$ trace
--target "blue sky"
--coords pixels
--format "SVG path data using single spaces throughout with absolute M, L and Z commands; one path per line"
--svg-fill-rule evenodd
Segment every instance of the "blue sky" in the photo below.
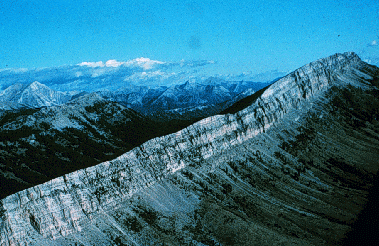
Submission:
M 121 61 L 144 57 L 159 61 L 202 60 L 214 60 L 217 65 L 218 72 L 237 73 L 248 71 L 262 72 L 277 69 L 283 71 L 292 70 L 316 59 L 331 55 L 337 52 L 354 51 L 363 56 L 379 56 L 379 1 L 367 0 L 301 1 L 287 0 L 225 1 L 195 0 L 167 1 L 105 0 L 9 0 L 0 2 L 0 68 L 18 68 L 47 67 L 115 59 Z

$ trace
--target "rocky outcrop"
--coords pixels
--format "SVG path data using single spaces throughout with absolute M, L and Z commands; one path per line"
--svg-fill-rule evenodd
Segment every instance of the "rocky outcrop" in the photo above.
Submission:
M 371 103 L 377 103 L 379 99 L 376 95 L 379 69 L 363 62 L 353 53 L 343 53 L 313 62 L 291 73 L 269 87 L 249 106 L 235 114 L 216 115 L 200 121 L 178 132 L 151 140 L 111 161 L 71 173 L 9 196 L 1 201 L 0 241 L 2 245 L 68 245 L 75 243 L 83 245 L 157 245 L 161 244 L 216 245 L 248 245 L 266 242 L 270 245 L 283 243 L 302 245 L 337 243 L 348 229 L 364 203 L 368 187 L 362 180 L 371 179 L 379 166 L 367 149 L 377 150 L 376 119 L 356 114 L 357 119 L 365 119 L 367 123 L 358 130 L 355 135 L 348 131 L 347 121 L 339 110 L 349 110 L 345 106 L 352 102 L 347 99 L 339 105 L 335 101 L 348 90 L 353 91 L 358 99 L 370 95 Z M 366 142 L 355 154 L 345 153 L 350 141 Z M 351 169 L 359 170 L 360 175 L 344 178 L 338 176 L 341 172 L 353 175 Z M 336 153 L 352 160 L 348 165 L 337 159 Z M 357 135 L 366 131 L 371 132 L 363 139 Z M 345 138 L 339 138 L 341 133 L 348 134 Z M 325 141 L 330 141 L 332 146 L 325 146 Z M 370 167 L 363 165 L 366 160 Z M 370 112 L 373 116 L 379 112 Z

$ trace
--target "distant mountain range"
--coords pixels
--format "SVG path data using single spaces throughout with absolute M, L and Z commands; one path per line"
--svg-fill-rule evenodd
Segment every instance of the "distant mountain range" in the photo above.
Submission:
M 129 107 L 146 116 L 161 121 L 174 120 L 189 120 L 198 119 L 217 114 L 237 101 L 256 92 L 258 90 L 268 85 L 269 83 L 250 82 L 238 81 L 226 81 L 222 79 L 212 77 L 201 83 L 192 83 L 188 82 L 178 85 L 173 85 L 169 87 L 163 86 L 155 88 L 143 87 L 131 87 L 116 91 L 99 91 L 98 94 L 105 98 L 119 103 L 127 107 Z
M 84 62 L 77 65 L 52 68 L 32 69 L 6 69 L 0 70 L 0 86 L 4 87 L 0 94 L 0 114 L 5 110 L 10 110 L 24 108 L 37 108 L 61 105 L 71 100 L 86 94 L 95 92 L 100 96 L 111 101 L 117 102 L 153 120 L 164 122 L 175 120 L 191 122 L 216 114 L 241 99 L 268 85 L 271 81 L 265 79 L 271 78 L 275 79 L 284 74 L 277 71 L 262 74 L 257 76 L 264 82 L 248 81 L 253 75 L 248 73 L 235 77 L 229 75 L 224 78 L 218 77 L 205 77 L 196 71 L 207 66 L 211 66 L 214 62 L 206 61 L 171 63 L 156 61 L 145 58 L 139 58 L 126 62 L 119 62 L 112 60 L 105 62 Z M 239 80 L 230 80 L 237 77 Z
M 117 102 L 124 106 L 132 109 L 149 118 L 160 121 L 180 120 L 191 121 L 209 116 L 218 113 L 237 101 L 252 94 L 270 83 L 266 83 L 237 81 L 226 81 L 222 79 L 212 77 L 202 83 L 193 83 L 187 82 L 181 85 L 163 86 L 151 88 L 147 86 L 135 86 L 131 85 L 115 91 L 103 90 L 95 92 L 100 96 L 111 101 Z M 71 100 L 87 94 L 88 92 L 69 91 L 63 92 L 55 91 L 37 81 L 29 84 L 17 84 L 10 86 L 0 93 L 0 111 L 22 108 L 37 108 L 61 105 Z

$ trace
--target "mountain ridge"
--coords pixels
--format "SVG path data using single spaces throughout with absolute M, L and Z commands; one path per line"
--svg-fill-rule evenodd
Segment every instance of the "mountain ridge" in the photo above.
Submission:
M 32 244 L 68 245 L 72 242 L 100 243 L 105 245 L 120 244 L 155 244 L 165 240 L 197 245 L 218 243 L 223 245 L 271 242 L 304 245 L 320 245 L 339 242 L 360 210 L 359 205 L 364 205 L 369 183 L 379 166 L 373 155 L 364 148 L 378 150 L 376 114 L 378 110 L 369 104 L 378 105 L 378 87 L 379 69 L 362 62 L 355 53 L 345 53 L 331 56 L 306 65 L 279 80 L 268 88 L 248 106 L 233 114 L 216 115 L 202 120 L 178 132 L 150 140 L 115 159 L 89 168 L 76 171 L 29 189 L 21 191 L 2 200 L 1 243 L 8 245 L 23 242 Z M 340 137 L 342 132 L 349 139 L 366 143 L 361 149 L 345 152 L 352 147 Z M 366 102 L 360 111 L 348 111 L 360 105 L 358 100 L 349 100 L 351 96 Z M 331 150 L 320 144 L 328 140 L 332 142 Z M 347 130 L 358 125 L 357 133 Z M 346 113 L 355 115 L 350 122 Z M 365 138 L 355 135 L 365 131 Z M 174 220 L 174 229 L 170 228 L 170 220 Z M 349 163 L 339 155 L 351 158 Z M 359 175 L 355 178 L 350 174 L 356 171 Z M 176 211 L 177 215 L 171 215 L 170 210 Z M 341 171 L 349 176 L 338 175 Z M 330 130 L 339 133 L 330 135 Z M 313 140 L 317 148 L 312 147 Z M 339 117 L 345 121 L 338 122 Z

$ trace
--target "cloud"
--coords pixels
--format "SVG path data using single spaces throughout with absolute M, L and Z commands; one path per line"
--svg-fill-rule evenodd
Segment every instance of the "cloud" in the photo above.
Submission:
M 86 66 L 95 68 L 102 67 L 118 67 L 126 63 L 127 62 L 120 62 L 116 60 L 109 60 L 104 63 L 102 61 L 96 62 L 83 62 L 77 65 L 82 66 Z
M 17 73 L 24 73 L 28 71 L 30 69 L 24 68 L 3 68 L 5 69 L 0 69 L 0 72 L 4 72 Z
M 176 67 L 181 68 L 179 69 L 186 68 L 193 68 L 205 66 L 212 64 L 216 64 L 216 62 L 212 60 L 199 60 L 187 61 L 183 59 L 178 62 L 168 62 L 164 64 L 161 68 L 172 69 Z
M 180 63 L 180 66 L 183 67 L 200 67 L 205 66 L 211 64 L 215 64 L 215 61 L 211 60 L 202 60 L 190 61 L 186 61 L 182 60 Z
M 114 68 L 122 66 L 132 68 L 141 68 L 144 70 L 150 70 L 156 68 L 171 68 L 179 66 L 182 67 L 188 67 L 192 68 L 204 66 L 211 64 L 215 64 L 216 62 L 212 60 L 202 60 L 188 61 L 182 60 L 179 62 L 165 62 L 156 60 L 152 60 L 149 58 L 140 57 L 138 58 L 126 61 L 119 61 L 112 59 L 105 62 L 100 61 L 96 62 L 83 62 L 77 65 L 81 66 L 85 66 L 95 68 L 103 68 L 107 67 Z M 159 67 L 158 65 L 164 65 Z
M 96 67 L 103 67 L 105 66 L 103 62 L 101 61 L 97 62 L 83 62 L 77 65 L 81 66 Z
M 122 65 L 123 64 L 125 63 L 123 62 L 119 62 L 116 60 L 108 60 L 105 64 L 106 67 L 118 67 Z
M 156 65 L 160 64 L 164 64 L 165 62 L 154 60 L 152 60 L 148 58 L 141 57 L 135 59 L 124 62 L 115 60 L 108 60 L 105 64 L 101 61 L 97 62 L 83 62 L 77 65 L 82 66 L 86 66 L 95 68 L 96 67 L 118 67 L 122 66 L 131 67 L 139 67 L 145 70 L 147 70 L 151 69 Z
M 375 56 L 371 56 L 369 57 L 365 57 L 363 60 L 363 61 L 372 65 L 378 66 L 379 64 L 379 57 Z
M 139 58 L 135 58 L 137 59 L 130 60 L 124 63 L 125 66 L 134 67 L 140 67 L 146 70 L 152 69 L 155 65 L 160 64 L 164 64 L 165 62 L 154 60 L 152 60 L 148 58 L 141 57 Z
M 367 45 L 373 47 L 374 46 L 378 46 L 379 45 L 377 41 L 378 40 L 373 40 L 372 42 Z

